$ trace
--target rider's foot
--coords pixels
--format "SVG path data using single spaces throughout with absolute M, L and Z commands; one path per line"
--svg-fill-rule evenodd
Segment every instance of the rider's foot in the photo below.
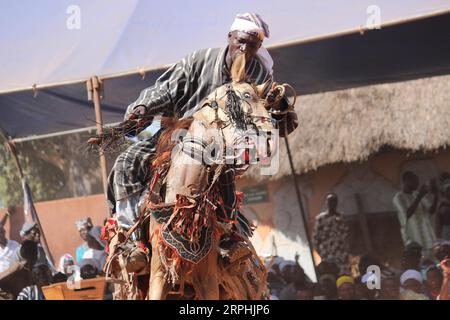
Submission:
M 127 259 L 126 270 L 130 273 L 139 273 L 145 270 L 149 263 L 147 254 L 145 250 L 141 245 L 137 244 L 136 245 L 132 250 L 130 254 Z

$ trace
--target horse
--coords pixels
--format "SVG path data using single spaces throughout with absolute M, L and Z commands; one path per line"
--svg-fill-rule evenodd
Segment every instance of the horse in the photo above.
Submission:
M 245 59 L 243 55 L 236 59 L 231 68 L 231 81 L 210 93 L 191 117 L 182 120 L 162 121 L 163 133 L 159 136 L 156 154 L 152 163 L 154 174 L 150 184 L 147 200 L 141 215 L 149 217 L 148 233 L 151 245 L 150 276 L 147 299 L 158 300 L 177 295 L 181 298 L 214 300 L 221 299 L 263 299 L 267 294 L 266 271 L 249 240 L 254 228 L 238 210 L 242 197 L 235 189 L 235 180 L 241 176 L 249 166 L 248 160 L 251 154 L 256 155 L 257 159 L 269 159 L 274 147 L 273 141 L 266 137 L 259 142 L 249 136 L 249 132 L 257 134 L 271 132 L 274 128 L 267 106 L 264 102 L 264 94 L 268 88 L 268 83 L 256 85 L 246 82 Z

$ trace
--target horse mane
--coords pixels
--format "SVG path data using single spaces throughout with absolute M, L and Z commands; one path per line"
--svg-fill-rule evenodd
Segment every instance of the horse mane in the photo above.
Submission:
M 165 117 L 161 118 L 161 126 L 163 130 L 158 139 L 155 156 L 151 166 L 158 167 L 169 162 L 172 149 L 179 141 L 172 141 L 172 135 L 174 131 L 181 129 L 188 130 L 192 123 L 194 119 L 193 117 L 189 117 L 185 119 L 180 120 L 178 116 L 170 118 L 171 117 Z

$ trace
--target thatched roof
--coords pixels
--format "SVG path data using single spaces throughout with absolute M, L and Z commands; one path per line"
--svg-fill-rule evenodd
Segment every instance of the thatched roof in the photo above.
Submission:
M 429 151 L 450 145 L 450 76 L 435 77 L 397 83 L 375 85 L 338 91 L 301 96 L 297 98 L 296 109 L 301 125 L 288 137 L 297 174 L 304 173 L 332 163 L 362 161 L 385 146 L 414 151 Z M 256 180 L 276 180 L 291 173 L 284 143 L 280 138 L 280 167 L 277 174 L 271 177 L 261 176 L 257 165 L 246 173 L 247 177 Z

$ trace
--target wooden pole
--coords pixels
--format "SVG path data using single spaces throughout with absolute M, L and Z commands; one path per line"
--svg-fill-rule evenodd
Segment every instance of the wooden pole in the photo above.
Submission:
M 313 266 L 317 282 L 318 280 L 316 266 L 315 264 L 311 239 L 309 231 L 309 224 L 304 209 L 299 186 L 297 181 L 296 176 L 295 170 L 293 162 L 287 135 L 284 138 L 288 157 L 290 165 L 291 173 L 293 180 L 297 199 L 300 210 L 301 217 L 303 222 L 307 240 Z
M 98 78 L 95 76 L 89 80 L 87 84 L 88 92 L 92 92 L 92 99 L 94 104 L 95 112 L 95 117 L 98 135 L 103 133 L 103 126 L 100 97 L 101 85 L 102 85 Z M 106 197 L 108 185 L 107 182 L 108 178 L 106 157 L 102 151 L 100 154 L 100 167 L 101 171 L 102 179 L 103 190 Z
M 370 235 L 370 231 L 369 229 L 367 220 L 362 202 L 361 196 L 357 193 L 355 195 L 355 199 L 358 211 L 358 216 L 361 229 L 363 234 L 363 238 L 366 252 L 371 253 L 373 252 L 373 247 Z

